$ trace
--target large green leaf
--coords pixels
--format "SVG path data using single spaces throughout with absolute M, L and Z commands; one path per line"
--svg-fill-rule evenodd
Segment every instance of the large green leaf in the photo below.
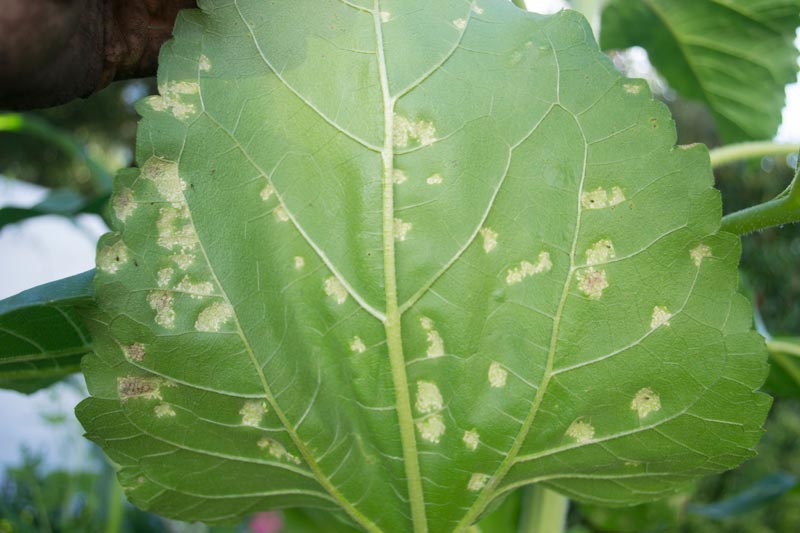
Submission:
M 174 39 L 161 52 L 159 95 L 142 102 L 137 159 L 140 168 L 118 176 L 112 201 L 118 229 L 100 242 L 96 283 L 99 311 L 90 318 L 96 353 L 83 361 L 91 396 L 77 411 L 88 433 L 121 467 L 120 478 L 132 501 L 155 512 L 184 519 L 223 521 L 263 508 L 302 506 L 336 510 L 366 531 L 462 531 L 516 487 L 536 481 L 585 501 L 617 504 L 651 500 L 673 492 L 697 476 L 730 468 L 751 455 L 770 400 L 755 391 L 766 375 L 763 339 L 751 330 L 751 306 L 736 290 L 739 243 L 734 235 L 719 233 L 720 209 L 705 147 L 674 148 L 675 131 L 665 106 L 653 101 L 643 81 L 623 80 L 597 48 L 585 20 L 573 11 L 546 17 L 524 13 L 505 0 L 400 0 L 376 2 L 219 0 L 180 16 Z
M 8 388 L 29 393 L 58 381 L 67 375 L 79 370 L 81 357 L 91 350 L 91 342 L 88 332 L 77 314 L 76 307 L 92 305 L 93 282 L 94 270 L 83 273 L 39 286 L 0 301 L 0 388 Z
M 781 113 L 785 99 L 785 86 L 796 80 L 798 52 L 793 43 L 795 32 L 800 22 L 800 0 L 611 0 L 603 12 L 601 42 L 603 49 L 624 48 L 637 45 L 646 48 L 653 64 L 674 88 L 685 97 L 702 101 L 710 107 L 723 138 L 728 142 L 752 139 L 769 139 L 774 136 L 781 121 Z

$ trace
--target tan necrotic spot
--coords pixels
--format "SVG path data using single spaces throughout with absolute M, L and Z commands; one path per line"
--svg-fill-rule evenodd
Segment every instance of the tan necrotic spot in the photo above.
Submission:
M 615 258 L 615 250 L 612 242 L 606 238 L 597 242 L 585 251 L 586 263 L 589 265 L 596 265 L 605 263 L 614 258 Z
M 339 305 L 343 304 L 348 299 L 348 292 L 346 288 L 339 279 L 334 276 L 329 276 L 324 283 L 324 290 L 326 295 L 334 300 Z
M 201 311 L 194 325 L 196 330 L 203 332 L 216 332 L 220 330 L 221 326 L 229 320 L 233 315 L 233 310 L 229 303 L 223 302 L 214 302 Z
M 436 130 L 432 123 L 427 121 L 422 120 L 412 121 L 401 115 L 395 113 L 393 123 L 393 143 L 395 147 L 406 147 L 413 139 L 423 146 L 432 144 L 436 139 Z
M 264 449 L 273 457 L 279 460 L 285 460 L 297 465 L 301 464 L 300 458 L 288 452 L 282 444 L 275 440 L 268 437 L 262 437 L 257 443 L 258 447 Z
M 193 262 L 195 258 L 194 254 L 189 253 L 184 250 L 182 250 L 176 254 L 173 254 L 170 258 L 180 269 L 184 271 L 190 267 Z
M 552 268 L 552 262 L 548 252 L 540 252 L 535 264 L 528 261 L 522 261 L 518 267 L 508 270 L 506 278 L 506 284 L 512 285 L 520 282 L 529 277 L 545 272 L 549 272 Z
M 594 427 L 590 424 L 580 419 L 577 419 L 569 426 L 566 432 L 566 435 L 574 439 L 579 444 L 584 444 L 590 442 L 594 439 L 595 431 Z
M 394 223 L 394 231 L 395 239 L 399 241 L 405 241 L 408 235 L 412 228 L 412 223 L 406 222 L 399 218 L 395 218 Z
M 128 250 L 124 242 L 120 239 L 112 244 L 103 247 L 99 250 L 97 258 L 97 266 L 102 271 L 111 274 L 118 272 L 120 266 L 126 263 L 128 259 Z
M 438 444 L 446 429 L 443 416 L 438 413 L 427 416 L 421 420 L 417 420 L 415 424 L 420 434 L 421 438 L 434 444 Z
M 583 208 L 590 209 L 601 209 L 617 205 L 625 201 L 624 193 L 621 188 L 614 186 L 610 193 L 601 187 L 589 192 L 584 192 L 581 196 L 581 204 Z
M 598 270 L 590 266 L 589 268 L 579 271 L 576 276 L 579 290 L 590 299 L 597 300 L 601 298 L 604 290 L 609 286 L 606 273 L 603 269 Z
M 211 63 L 209 59 L 206 55 L 202 54 L 201 54 L 199 58 L 198 65 L 199 69 L 204 72 L 209 72 L 211 69 Z
M 175 289 L 180 292 L 186 293 L 191 297 L 197 299 L 207 296 L 212 295 L 214 291 L 214 287 L 212 283 L 208 281 L 198 282 L 192 282 L 188 276 L 184 276 Z
M 195 104 L 186 100 L 190 97 L 199 93 L 199 85 L 195 82 L 179 81 L 181 82 L 172 81 L 159 86 L 160 97 L 154 97 L 148 100 L 152 108 L 158 111 L 163 111 L 167 110 L 171 112 L 176 119 L 183 120 L 194 114 L 196 110 Z
M 701 243 L 691 250 L 690 255 L 695 265 L 699 267 L 704 259 L 712 256 L 712 251 L 710 247 L 706 245 Z
M 489 367 L 488 374 L 488 378 L 491 388 L 500 388 L 505 387 L 507 379 L 508 374 L 507 370 L 504 369 L 500 363 L 496 362 L 492 362 Z
M 420 322 L 422 327 L 426 332 L 428 347 L 426 354 L 428 358 L 433 358 L 442 357 L 444 354 L 444 349 L 443 340 L 439 332 L 433 328 L 433 321 L 427 317 L 421 317 Z
M 143 344 L 139 343 L 134 343 L 129 345 L 123 346 L 123 351 L 126 358 L 131 361 L 138 362 L 142 362 L 144 358 L 145 352 L 145 348 Z
M 174 273 L 174 269 L 170 267 L 166 267 L 159 270 L 157 274 L 157 282 L 158 286 L 162 288 L 166 287 L 170 284 L 172 277 Z
M 443 178 L 441 174 L 437 173 L 430 176 L 426 179 L 426 183 L 429 185 L 438 185 L 443 183 Z
M 630 94 L 635 95 L 639 94 L 641 90 L 641 86 L 638 84 L 629 82 L 623 84 L 623 87 L 626 92 L 626 93 Z
M 661 408 L 660 396 L 651 389 L 646 387 L 639 390 L 635 395 L 630 405 L 630 409 L 636 411 L 640 419 L 647 417 L 650 413 L 659 411 Z
M 305 259 L 301 256 L 295 256 L 293 259 L 293 265 L 296 270 L 300 270 L 304 268 L 305 264 Z
M 388 23 L 391 18 L 391 13 L 387 11 L 382 11 L 379 13 L 382 24 L 383 23 Z
M 473 473 L 468 483 L 467 487 L 469 491 L 476 492 L 482 490 L 488 483 L 491 478 L 489 475 L 481 473 Z
M 290 220 L 290 218 L 287 211 L 283 205 L 279 205 L 272 211 L 277 221 L 282 222 L 286 222 Z
M 169 329 L 174 328 L 176 315 L 174 309 L 174 299 L 172 293 L 164 290 L 154 290 L 149 293 L 148 298 L 148 302 L 152 310 L 156 311 L 155 320 L 156 324 Z
M 161 400 L 161 387 L 174 387 L 174 384 L 158 377 L 152 376 L 124 376 L 117 379 L 117 386 L 118 398 L 123 401 L 130 399 Z
M 458 19 L 452 21 L 453 24 L 457 29 L 462 30 L 466 28 L 467 21 L 463 18 Z
M 173 417 L 177 415 L 170 405 L 166 403 L 160 403 L 154 407 L 154 411 L 155 415 L 159 418 L 168 417 Z
M 184 202 L 184 198 L 183 194 L 186 188 L 186 183 L 179 178 L 178 163 L 153 156 L 148 159 L 142 167 L 141 174 L 144 178 L 153 182 L 160 195 L 167 201 L 176 204 L 180 204 Z
M 187 218 L 188 213 L 182 208 L 170 207 L 160 208 L 160 215 L 157 222 L 158 236 L 158 244 L 162 247 L 171 250 L 178 247 L 184 250 L 188 250 L 194 248 L 198 242 L 196 234 L 193 227 Z
M 483 242 L 483 249 L 485 253 L 489 253 L 496 248 L 497 244 L 498 233 L 489 227 L 484 227 L 480 229 L 480 234 L 482 238 Z
M 401 184 L 406 182 L 408 178 L 404 171 L 395 168 L 392 172 L 393 184 Z
M 352 352 L 359 353 L 364 353 L 366 350 L 366 346 L 363 341 L 359 336 L 354 336 L 351 340 L 349 347 Z
M 112 206 L 117 219 L 124 222 L 136 209 L 137 205 L 132 190 L 128 188 L 124 188 L 113 196 Z
M 268 410 L 265 402 L 257 400 L 246 400 L 239 411 L 239 413 L 242 417 L 241 421 L 242 425 L 253 427 L 258 427 Z
M 471 451 L 476 450 L 479 444 L 480 440 L 480 436 L 478 432 L 474 430 L 465 431 L 463 435 L 462 440 L 467 449 Z
M 269 200 L 274 194 L 275 191 L 273 186 L 271 184 L 267 184 L 261 191 L 260 193 L 260 197 L 265 201 Z
M 437 385 L 429 381 L 419 380 L 417 383 L 417 390 L 415 407 L 420 413 L 425 414 L 436 412 L 441 410 L 443 406 L 443 399 Z
M 477 3 L 473 3 L 472 8 L 473 12 L 479 15 L 483 14 L 484 13 L 484 9 L 477 5 Z
M 651 329 L 655 329 L 661 326 L 669 326 L 670 324 L 669 320 L 671 319 L 672 315 L 666 307 L 659 306 L 655 306 L 652 313 L 651 323 L 650 325 Z

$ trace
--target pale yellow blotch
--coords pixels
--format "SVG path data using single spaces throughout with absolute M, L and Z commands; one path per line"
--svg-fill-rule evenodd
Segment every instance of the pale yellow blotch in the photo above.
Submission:
M 443 406 L 443 399 L 438 387 L 435 383 L 429 381 L 419 380 L 417 383 L 417 391 L 415 407 L 420 413 L 425 414 L 436 412 L 441 410 Z
M 395 218 L 394 223 L 394 231 L 395 239 L 399 241 L 405 241 L 408 235 L 412 228 L 413 224 L 409 222 L 406 222 L 399 218 Z
M 188 222 L 186 210 L 182 208 L 170 207 L 160 208 L 160 215 L 157 221 L 158 237 L 158 244 L 162 247 L 170 250 L 179 247 L 184 250 L 188 250 L 194 248 L 198 241 L 197 236 L 192 225 Z
M 180 252 L 171 256 L 171 260 L 182 270 L 185 270 L 189 268 L 193 262 L 195 258 L 194 254 L 189 253 L 182 249 Z
M 597 270 L 590 266 L 589 268 L 579 271 L 576 276 L 578 283 L 578 287 L 581 292 L 590 299 L 596 300 L 601 298 L 604 290 L 609 286 L 606 273 L 603 269 Z
M 421 420 L 417 420 L 415 424 L 422 438 L 427 441 L 435 444 L 439 443 L 442 436 L 445 432 L 446 428 L 443 416 L 437 413 L 429 415 Z
M 444 347 L 443 340 L 439 332 L 433 329 L 433 321 L 427 317 L 421 317 L 420 322 L 422 327 L 427 333 L 428 348 L 426 353 L 428 358 L 433 358 L 442 357 L 444 354 Z
M 261 191 L 260 193 L 260 197 L 265 201 L 269 200 L 273 195 L 275 191 L 273 186 L 271 184 L 267 184 Z
M 156 311 L 155 322 L 162 327 L 170 329 L 174 327 L 174 325 L 176 315 L 174 309 L 174 299 L 171 292 L 160 290 L 154 290 L 149 293 L 148 298 L 148 302 L 152 310 Z
M 186 293 L 190 295 L 190 297 L 197 299 L 213 294 L 214 290 L 214 286 L 210 281 L 198 282 L 196 283 L 191 281 L 188 276 L 184 276 L 177 286 L 174 288 L 178 291 Z
M 635 395 L 631 403 L 630 409 L 636 411 L 640 419 L 647 417 L 650 413 L 659 411 L 661 408 L 660 396 L 651 389 L 646 387 L 639 390 Z
M 170 267 L 166 267 L 159 270 L 157 274 L 157 282 L 158 286 L 163 288 L 166 287 L 170 284 L 172 277 L 174 273 L 174 269 Z
M 443 177 L 438 173 L 437 173 L 430 176 L 426 179 L 426 183 L 429 185 L 438 185 L 443 183 Z
M 489 475 L 481 473 L 473 473 L 468 483 L 467 487 L 469 491 L 477 492 L 483 489 L 488 483 L 491 478 Z
M 483 248 L 486 254 L 490 252 L 497 247 L 497 243 L 498 233 L 493 230 L 489 227 L 485 227 L 480 229 L 480 233 L 483 241 Z
M 286 222 L 290 220 L 288 213 L 283 205 L 278 205 L 273 211 L 274 217 L 280 222 Z
M 508 270 L 506 278 L 506 284 L 511 285 L 518 283 L 531 276 L 545 272 L 549 272 L 552 268 L 552 262 L 548 252 L 540 252 L 535 264 L 523 260 L 518 267 Z
M 623 87 L 628 94 L 636 95 L 640 93 L 642 87 L 638 84 L 632 83 L 625 83 L 624 82 Z
M 488 379 L 491 387 L 496 388 L 500 388 L 505 387 L 507 379 L 508 373 L 498 362 L 492 362 L 489 367 L 488 374 Z
M 586 261 L 587 265 L 596 265 L 605 263 L 616 257 L 613 244 L 609 239 L 604 239 L 597 242 L 585 251 Z
M 242 417 L 242 425 L 253 427 L 258 427 L 264 416 L 268 411 L 266 403 L 262 401 L 254 400 L 246 400 L 239 411 L 239 413 Z
M 391 18 L 391 13 L 387 11 L 381 11 L 380 14 L 380 18 L 383 24 L 384 23 L 388 23 Z
M 126 263 L 128 259 L 128 250 L 124 242 L 121 239 L 110 245 L 105 246 L 98 251 L 97 262 L 97 266 L 102 271 L 111 274 L 118 272 L 120 266 Z
M 300 458 L 288 452 L 283 445 L 273 439 L 266 437 L 262 437 L 257 443 L 258 447 L 264 449 L 272 456 L 277 459 L 291 462 L 298 465 L 301 464 Z
M 160 195 L 166 200 L 175 204 L 179 204 L 185 201 L 183 194 L 186 188 L 186 183 L 179 178 L 178 163 L 153 156 L 148 159 L 141 168 L 141 176 L 148 180 L 153 181 Z
M 704 259 L 712 256 L 712 251 L 710 247 L 706 245 L 701 243 L 691 250 L 690 255 L 695 265 L 699 267 Z
M 411 140 L 415 140 L 424 146 L 432 144 L 436 139 L 436 130 L 432 123 L 424 120 L 412 121 L 401 115 L 395 113 L 393 123 L 393 144 L 397 147 L 404 147 L 408 145 Z
M 334 276 L 329 276 L 324 283 L 324 291 L 327 296 L 333 298 L 336 303 L 340 305 L 346 301 L 348 297 L 348 292 L 346 288 L 339 279 Z
M 160 403 L 154 407 L 154 411 L 155 415 L 159 418 L 168 417 L 173 417 L 177 415 L 170 405 L 166 403 Z
M 352 352 L 359 353 L 364 353 L 366 350 L 366 346 L 363 341 L 359 336 L 354 336 L 349 345 Z
M 396 184 L 401 184 L 406 182 L 408 178 L 404 171 L 398 169 L 394 169 L 392 173 L 393 183 Z
M 124 222 L 137 208 L 137 204 L 134 198 L 132 189 L 124 188 L 113 196 L 112 206 L 117 219 Z
M 653 310 L 652 317 L 650 325 L 651 329 L 655 329 L 661 326 L 669 326 L 670 324 L 669 320 L 672 318 L 672 314 L 668 311 L 667 307 L 655 306 Z
M 584 444 L 593 440 L 595 433 L 594 427 L 590 424 L 580 419 L 577 419 L 569 426 L 566 432 L 566 435 L 575 439 L 577 443 Z
M 483 14 L 484 13 L 484 9 L 477 5 L 477 3 L 473 3 L 472 8 L 473 12 L 479 15 Z
M 453 20 L 453 24 L 457 29 L 462 30 L 466 28 L 467 23 L 466 19 L 461 18 L 459 19 Z
M 198 65 L 200 70 L 204 72 L 207 72 L 211 70 L 211 63 L 209 59 L 206 55 L 202 54 L 200 56 Z
M 293 259 L 293 263 L 295 270 L 299 270 L 303 269 L 305 265 L 305 261 L 304 257 L 300 256 L 295 256 Z
M 223 302 L 214 302 L 201 311 L 194 325 L 196 330 L 204 332 L 216 332 L 220 330 L 221 326 L 233 316 L 233 310 L 230 304 Z
M 131 361 L 138 362 L 143 361 L 145 353 L 145 348 L 143 344 L 139 343 L 134 343 L 129 345 L 123 346 L 123 351 L 126 358 Z
M 185 101 L 188 96 L 194 95 L 199 93 L 199 86 L 197 82 L 179 81 L 181 82 L 171 81 L 159 86 L 160 97 L 148 100 L 152 108 L 158 111 L 169 110 L 178 120 L 183 120 L 196 113 L 196 107 L 194 103 Z
M 475 429 L 466 431 L 465 430 L 462 440 L 467 449 L 471 451 L 475 451 L 479 445 L 480 439 L 480 435 Z
M 175 384 L 158 377 L 150 376 L 124 376 L 117 379 L 117 386 L 118 398 L 123 401 L 130 399 L 161 400 L 161 387 L 174 387 Z
M 617 205 L 625 201 L 624 193 L 621 188 L 616 186 L 612 188 L 611 193 L 602 188 L 598 188 L 593 191 L 585 192 L 581 195 L 581 204 L 583 208 L 590 209 L 601 209 Z

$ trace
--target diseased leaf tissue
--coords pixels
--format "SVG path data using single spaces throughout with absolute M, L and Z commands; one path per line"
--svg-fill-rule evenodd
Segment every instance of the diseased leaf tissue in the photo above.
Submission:
M 752 454 L 769 401 L 756 390 L 766 373 L 762 341 L 751 329 L 750 304 L 736 291 L 739 242 L 733 235 L 719 233 L 720 205 L 704 147 L 674 147 L 675 131 L 666 107 L 652 100 L 644 82 L 622 79 L 597 48 L 585 20 L 571 11 L 547 17 L 524 13 L 505 0 L 386 0 L 220 1 L 181 14 L 174 39 L 162 50 L 158 95 L 139 103 L 138 168 L 118 176 L 113 206 L 119 222 L 100 245 L 96 286 L 99 311 L 89 317 L 97 351 L 83 363 L 92 395 L 78 410 L 87 432 L 121 468 L 120 478 L 132 502 L 160 514 L 188 520 L 225 521 L 259 510 L 291 505 L 327 508 L 367 531 L 464 531 L 495 500 L 525 483 L 543 483 L 576 499 L 612 504 L 643 502 L 669 494 L 698 476 L 731 468 Z

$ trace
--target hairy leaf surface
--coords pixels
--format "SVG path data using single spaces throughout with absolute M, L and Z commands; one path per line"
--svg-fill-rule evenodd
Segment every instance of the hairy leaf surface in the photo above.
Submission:
M 99 245 L 96 289 L 100 309 L 90 320 L 97 352 L 83 363 L 92 396 L 78 408 L 87 433 L 121 466 L 120 478 L 132 501 L 153 511 L 182 519 L 225 521 L 262 508 L 301 506 L 337 511 L 348 522 L 367 531 L 464 531 L 514 487 L 537 482 L 587 501 L 619 504 L 657 499 L 698 476 L 732 467 L 752 454 L 769 401 L 754 391 L 765 379 L 763 340 L 751 331 L 749 302 L 736 292 L 739 243 L 734 235 L 718 233 L 721 208 L 704 147 L 674 148 L 675 130 L 665 107 L 653 101 L 643 81 L 622 80 L 596 46 L 585 20 L 573 11 L 547 17 L 524 13 L 505 0 L 281 1 L 202 2 L 203 11 L 184 12 L 176 25 L 176 38 L 161 51 L 160 94 L 141 103 L 136 169 L 118 176 L 112 202 L 119 224 Z
M 604 50 L 640 46 L 646 49 L 653 64 L 674 88 L 685 97 L 701 101 L 709 106 L 722 136 L 727 142 L 770 139 L 776 134 L 785 100 L 785 86 L 795 81 L 798 69 L 797 61 L 798 53 L 793 43 L 800 20 L 800 0 L 612 0 L 603 12 L 601 43 Z

